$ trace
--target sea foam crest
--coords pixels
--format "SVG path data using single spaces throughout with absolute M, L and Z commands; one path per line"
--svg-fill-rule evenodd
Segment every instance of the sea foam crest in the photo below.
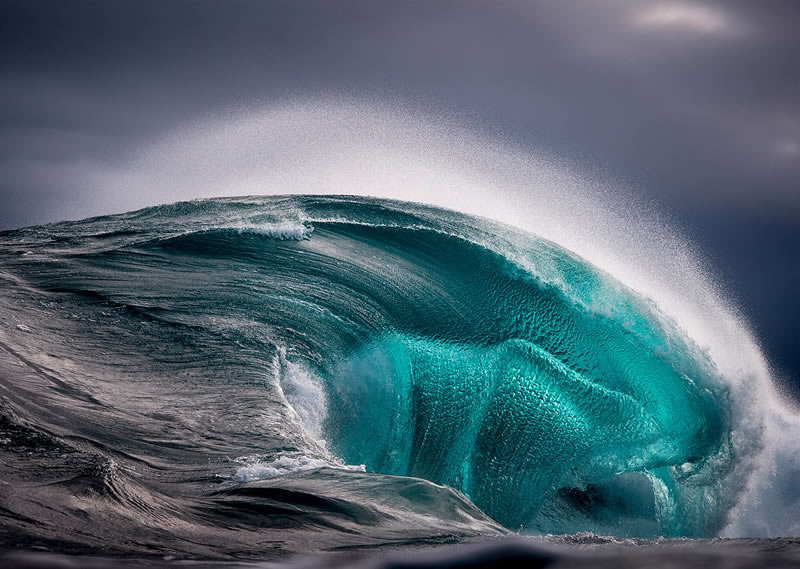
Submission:
M 250 233 L 262 235 L 275 239 L 284 240 L 299 240 L 309 239 L 314 227 L 300 220 L 295 220 L 285 219 L 272 222 L 265 222 L 261 223 L 245 221 L 240 222 L 231 226 L 231 229 L 235 229 L 240 233 Z
M 365 472 L 365 465 L 347 465 L 339 462 L 299 455 L 294 456 L 288 455 L 282 455 L 274 459 L 265 461 L 260 456 L 247 456 L 239 457 L 234 461 L 243 465 L 233 474 L 233 480 L 237 482 L 247 482 L 257 480 L 265 480 L 297 472 L 308 471 L 323 468 L 333 468 L 343 470 Z

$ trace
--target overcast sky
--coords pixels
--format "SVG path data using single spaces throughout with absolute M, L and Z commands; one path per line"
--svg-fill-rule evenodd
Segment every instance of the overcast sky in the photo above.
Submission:
M 414 108 L 483 130 L 620 180 L 663 212 L 707 254 L 713 271 L 738 301 L 777 368 L 800 381 L 800 254 L 800 2 L 769 0 L 735 2 L 578 0 L 528 1 L 361 1 L 165 2 L 0 0 L 0 229 L 123 210 L 144 203 L 118 197 L 86 173 L 117 169 L 170 133 L 244 107 L 303 98 L 349 97 Z M 165 202 L 193 196 L 162 189 L 140 200 Z

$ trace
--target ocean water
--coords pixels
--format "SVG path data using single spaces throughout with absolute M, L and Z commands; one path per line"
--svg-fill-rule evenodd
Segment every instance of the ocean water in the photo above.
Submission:
M 769 448 L 770 410 L 756 397 L 762 387 L 725 369 L 654 301 L 557 244 L 488 219 L 412 203 L 348 196 L 286 196 L 201 200 L 0 233 L 0 542 L 6 551 L 42 551 L 102 558 L 290 561 L 298 553 L 423 548 L 455 543 L 505 544 L 509 538 L 523 539 L 525 552 L 559 564 L 576 562 L 569 552 L 624 546 L 637 552 L 656 547 L 667 563 L 674 551 L 709 543 L 726 559 L 739 559 L 734 551 L 794 555 L 797 540 L 714 540 L 765 515 L 753 497 Z

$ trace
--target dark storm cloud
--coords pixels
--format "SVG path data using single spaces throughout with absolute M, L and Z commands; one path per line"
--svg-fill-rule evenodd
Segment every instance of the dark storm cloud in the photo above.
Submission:
M 792 1 L 731 2 L 649 1 L 560 2 L 370 2 L 325 2 L 79 2 L 5 1 L 0 4 L 0 228 L 92 214 L 92 189 L 79 183 L 83 168 L 118 164 L 134 149 L 190 120 L 235 106 L 311 94 L 340 94 L 391 99 L 443 110 L 501 131 L 504 135 L 582 163 L 597 164 L 634 185 L 643 195 L 675 213 L 675 218 L 705 246 L 716 267 L 737 292 L 779 363 L 799 375 L 800 365 L 790 341 L 800 310 L 789 289 L 800 288 L 795 262 L 800 220 L 800 34 L 796 33 L 800 4 Z

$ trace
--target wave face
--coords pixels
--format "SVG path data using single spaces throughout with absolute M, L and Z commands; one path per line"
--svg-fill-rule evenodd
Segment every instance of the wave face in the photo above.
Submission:
M 591 532 L 619 536 L 714 536 L 724 528 L 752 469 L 733 441 L 749 440 L 757 450 L 762 424 L 756 412 L 743 417 L 733 384 L 659 307 L 555 243 L 489 220 L 415 204 L 366 198 L 298 196 L 207 200 L 151 208 L 119 215 L 0 233 L 0 367 L 2 374 L 0 424 L 5 532 L 19 540 L 67 543 L 142 552 L 237 552 L 264 547 L 265 534 L 276 551 L 307 547 L 311 538 L 320 548 L 504 533 L 506 529 L 537 533 Z

